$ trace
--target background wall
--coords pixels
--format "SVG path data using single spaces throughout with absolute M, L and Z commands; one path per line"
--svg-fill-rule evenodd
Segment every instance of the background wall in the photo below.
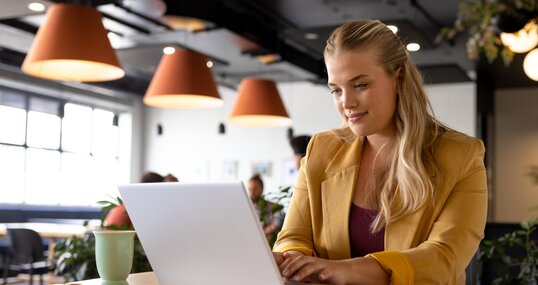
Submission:
M 538 211 L 529 211 L 530 207 L 538 205 L 538 185 L 534 184 L 532 179 L 527 174 L 531 165 L 538 165 L 538 114 L 537 110 L 538 102 L 538 89 L 534 88 L 527 89 L 507 89 L 497 91 L 495 95 L 495 160 L 494 165 L 495 173 L 493 174 L 495 186 L 494 201 L 494 220 L 501 222 L 518 222 L 535 217 Z
M 252 173 L 252 164 L 270 163 L 270 175 L 264 176 L 267 191 L 277 190 L 280 185 L 288 185 L 293 183 L 292 176 L 288 175 L 293 154 L 287 140 L 287 128 L 255 128 L 234 126 L 226 124 L 226 135 L 218 135 L 218 123 L 225 122 L 235 99 L 235 91 L 221 87 L 219 91 L 226 104 L 219 110 L 183 110 L 161 109 L 146 107 L 145 118 L 145 169 L 165 174 L 171 172 L 184 182 L 195 181 L 239 179 L 246 181 Z M 314 133 L 341 126 L 342 120 L 337 113 L 327 87 L 308 83 L 290 83 L 278 85 L 278 87 L 287 109 L 294 122 L 292 126 L 296 135 Z M 428 86 L 427 91 L 431 99 L 435 112 L 442 121 L 451 127 L 471 135 L 475 135 L 475 83 L 445 84 Z M 229 170 L 233 164 L 237 165 L 237 175 L 230 175 Z M 157 124 L 163 125 L 163 135 L 157 135 Z

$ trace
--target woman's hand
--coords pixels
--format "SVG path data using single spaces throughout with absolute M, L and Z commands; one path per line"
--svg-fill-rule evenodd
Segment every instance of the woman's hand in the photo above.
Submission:
M 279 267 L 283 275 L 286 279 L 301 282 L 329 283 L 338 285 L 343 284 L 390 284 L 390 275 L 382 269 L 375 259 L 370 257 L 341 260 L 335 261 L 301 255 L 284 253 L 282 262 Z
M 299 255 L 305 255 L 301 252 L 292 250 L 293 251 L 288 251 L 285 253 L 284 254 L 280 252 L 273 252 L 273 256 L 277 264 L 277 266 L 279 266 L 283 263 L 286 258 L 294 256 Z M 286 254 L 286 257 L 285 256 Z

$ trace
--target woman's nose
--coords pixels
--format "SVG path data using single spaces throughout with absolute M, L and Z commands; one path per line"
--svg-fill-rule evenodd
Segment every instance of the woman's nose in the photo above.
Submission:
M 357 101 L 353 93 L 347 90 L 343 90 L 342 92 L 343 92 L 341 97 L 342 99 L 341 103 L 344 109 L 349 109 L 357 106 Z

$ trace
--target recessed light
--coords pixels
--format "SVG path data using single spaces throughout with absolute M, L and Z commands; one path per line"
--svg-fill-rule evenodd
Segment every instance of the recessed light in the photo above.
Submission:
M 281 59 L 280 55 L 276 54 L 265 54 L 263 55 L 259 55 L 255 57 L 258 61 L 264 64 L 269 64 L 274 63 L 281 60 Z
M 398 27 L 394 25 L 387 25 L 387 26 L 395 35 L 398 31 Z
M 37 2 L 33 2 L 28 5 L 28 9 L 29 9 L 36 12 L 41 12 L 45 10 L 45 5 L 41 3 Z
M 415 52 L 413 51 L 418 51 L 420 49 L 420 45 L 417 43 L 408 43 L 406 47 L 408 51 Z
M 174 52 L 175 54 L 175 48 L 173 47 L 166 47 L 163 49 L 163 53 L 169 55 L 173 54 Z
M 213 66 L 213 62 L 209 60 L 208 60 L 206 64 L 206 65 L 208 68 L 212 68 Z
M 319 38 L 318 34 L 314 33 L 305 33 L 304 36 L 305 39 L 311 40 L 315 40 Z

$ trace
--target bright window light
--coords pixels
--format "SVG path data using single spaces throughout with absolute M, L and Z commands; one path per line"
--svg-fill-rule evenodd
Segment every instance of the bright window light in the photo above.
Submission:
M 26 175 L 25 184 L 26 190 L 24 195 L 26 203 L 41 204 L 57 204 L 60 199 L 60 181 L 59 177 L 60 171 L 60 153 L 61 152 L 41 149 L 28 148 L 26 155 Z
M 115 159 L 118 153 L 118 127 L 113 125 L 113 120 L 114 114 L 113 112 L 97 109 L 93 110 L 93 127 L 92 154 L 99 156 L 104 156 Z
M 55 149 L 59 148 L 60 144 L 60 129 L 61 121 L 59 117 L 51 114 L 34 111 L 28 111 L 28 119 L 27 142 L 28 146 L 33 147 Z
M 25 141 L 26 121 L 26 110 L 7 106 L 0 105 L 0 130 L 2 130 L 0 133 L 0 142 L 23 145 Z
M 407 50 L 412 52 L 420 50 L 420 45 L 417 43 L 409 43 L 408 45 L 407 43 L 407 47 L 406 45 Z
M 2 179 L 0 179 L 0 202 L 5 203 L 22 203 L 24 200 L 24 186 L 25 164 L 25 147 L 8 146 L 0 144 L 0 156 L 5 163 L 0 163 L 0 173 L 2 173 Z
M 62 121 L 63 125 L 62 136 L 62 148 L 66 151 L 89 154 L 91 151 L 92 123 L 92 109 L 89 107 L 68 103 L 66 103 L 64 109 L 65 114 Z

